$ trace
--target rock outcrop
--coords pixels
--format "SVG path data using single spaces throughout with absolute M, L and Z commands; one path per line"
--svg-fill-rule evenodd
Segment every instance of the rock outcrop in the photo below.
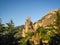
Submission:
M 30 17 L 28 17 L 25 23 L 25 26 L 23 30 L 22 31 L 22 36 L 25 37 L 27 35 L 28 31 L 33 33 L 34 32 L 40 27 L 43 27 L 47 29 L 53 26 L 53 28 L 55 28 L 54 32 L 56 33 L 60 31 L 56 31 L 60 29 L 60 9 L 55 9 L 57 10 L 54 10 L 48 13 L 43 17 L 41 18 L 43 19 L 39 20 L 33 24 L 30 19 Z M 35 41 L 39 41 L 40 38 L 42 38 L 38 36 L 38 33 L 36 33 L 36 37 L 32 36 L 29 38 L 35 42 L 33 43 L 37 43 L 35 44 L 39 43 Z

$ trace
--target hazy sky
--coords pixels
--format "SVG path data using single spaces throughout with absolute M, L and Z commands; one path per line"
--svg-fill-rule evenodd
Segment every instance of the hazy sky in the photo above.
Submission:
M 17 25 L 21 25 L 25 23 L 27 16 L 30 16 L 31 17 L 31 21 L 34 22 L 40 19 L 45 15 L 43 14 L 47 14 L 45 13 L 51 10 L 55 10 L 54 9 L 60 8 L 60 0 L 0 0 L 0 18 L 1 18 L 3 23 L 7 23 L 8 22 L 12 19 L 16 26 Z

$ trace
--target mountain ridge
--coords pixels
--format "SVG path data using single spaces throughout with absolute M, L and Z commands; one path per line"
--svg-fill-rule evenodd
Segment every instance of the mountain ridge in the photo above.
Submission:
M 27 40 L 33 41 L 35 45 L 39 44 L 39 41 L 41 38 L 44 43 L 48 43 L 50 39 L 50 37 L 52 37 L 53 35 L 55 35 L 55 34 L 59 34 L 60 32 L 59 30 L 60 30 L 60 9 L 55 9 L 55 10 L 51 11 L 45 15 L 41 20 L 39 20 L 37 22 L 34 23 L 31 22 L 30 17 L 28 17 L 25 23 L 23 30 L 22 30 L 22 37 L 25 37 L 26 38 L 27 35 L 29 38 Z M 44 38 L 43 36 L 45 36 Z M 47 37 L 47 36 L 49 36 Z M 47 39 L 49 39 L 47 40 Z M 44 35 L 43 34 L 44 34 Z M 46 41 L 45 41 L 46 40 Z M 46 42 L 47 41 L 47 42 Z

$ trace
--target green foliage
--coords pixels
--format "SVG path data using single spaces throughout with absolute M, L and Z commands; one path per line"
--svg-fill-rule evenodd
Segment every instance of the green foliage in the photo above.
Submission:
M 55 29 L 52 27 L 51 27 L 47 29 L 46 29 L 43 27 L 39 27 L 36 31 L 41 37 L 42 40 L 46 40 L 51 41 L 51 36 L 52 38 L 55 34 L 53 30 Z
M 54 37 L 55 35 L 54 30 L 55 30 L 53 26 L 57 26 L 59 28 L 57 29 L 59 33 L 60 31 L 60 12 L 57 12 L 56 22 L 52 25 L 52 23 L 50 26 L 48 25 L 50 28 L 45 29 L 44 27 L 40 27 L 34 32 L 32 32 L 28 31 L 26 35 L 27 36 L 23 38 L 21 34 L 23 34 L 21 32 L 22 30 L 16 27 L 15 26 L 13 21 L 11 19 L 9 23 L 3 24 L 2 23 L 1 18 L 0 21 L 0 45 L 34 45 L 34 42 L 29 40 L 32 36 L 36 36 L 37 32 L 39 37 L 40 37 L 40 35 L 42 40 L 46 40 L 51 41 L 51 37 Z M 32 22 L 30 24 L 32 29 L 33 29 L 33 25 L 32 27 L 33 23 Z M 6 25 L 6 26 L 5 27 L 5 25 Z M 23 28 L 23 27 L 22 26 L 22 28 Z M 40 39 L 39 38 L 39 40 L 40 40 Z
M 19 44 L 18 41 L 20 41 L 22 37 L 20 35 L 22 34 L 18 33 L 21 31 L 15 27 L 14 28 L 14 24 L 12 20 L 8 23 L 6 23 L 6 27 L 4 23 L 4 26 L 1 21 L 1 18 L 0 20 L 0 45 L 18 45 Z
M 39 33 L 41 35 L 43 35 L 47 33 L 47 30 L 44 29 L 46 28 L 40 27 L 36 30 L 38 34 Z
M 28 31 L 27 35 L 31 37 L 32 36 L 34 35 L 34 32 L 32 32 Z
M 55 22 L 55 26 L 57 26 L 56 32 L 57 31 L 59 34 L 60 32 L 60 9 L 57 13 L 56 21 Z
M 27 45 L 34 45 L 34 42 L 29 40 L 27 41 Z

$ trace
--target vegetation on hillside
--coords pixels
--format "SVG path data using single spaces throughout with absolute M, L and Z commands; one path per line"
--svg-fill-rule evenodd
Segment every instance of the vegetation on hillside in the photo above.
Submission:
M 58 14 L 56 15 L 56 21 L 53 24 L 47 25 L 48 28 L 46 28 L 42 26 L 41 27 L 38 27 L 38 29 L 36 31 L 33 32 L 30 32 L 29 29 L 25 37 L 22 37 L 22 30 L 24 28 L 24 25 L 21 26 L 19 27 L 19 26 L 16 27 L 14 24 L 14 22 L 11 19 L 10 22 L 6 23 L 6 24 L 2 24 L 2 20 L 0 19 L 0 45 L 60 45 L 60 11 L 59 12 L 56 12 Z M 32 37 L 34 37 L 34 40 L 30 40 Z M 30 25 L 32 25 L 32 21 Z M 31 28 L 34 28 L 31 26 Z M 37 44 L 35 44 L 37 42 Z M 21 27 L 21 28 L 20 28 Z M 56 27 L 57 27 L 57 28 Z M 57 32 L 57 33 L 56 33 Z

